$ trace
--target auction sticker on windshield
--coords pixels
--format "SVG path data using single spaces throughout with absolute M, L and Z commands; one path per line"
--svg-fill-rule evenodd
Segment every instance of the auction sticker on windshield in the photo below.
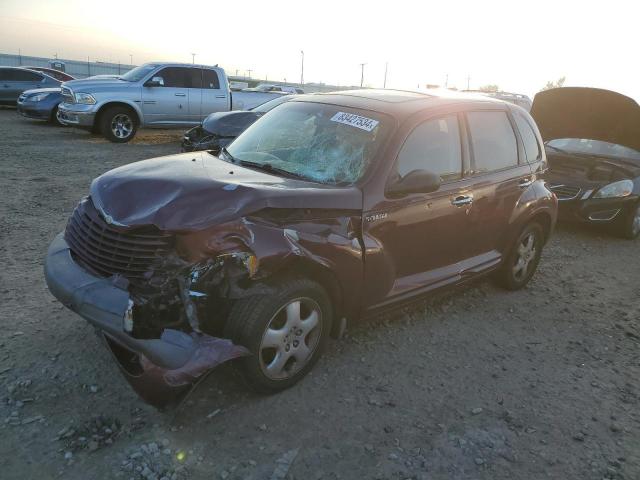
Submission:
M 329 120 L 348 125 L 370 132 L 380 123 L 376 120 L 361 116 L 344 112 L 338 112 Z

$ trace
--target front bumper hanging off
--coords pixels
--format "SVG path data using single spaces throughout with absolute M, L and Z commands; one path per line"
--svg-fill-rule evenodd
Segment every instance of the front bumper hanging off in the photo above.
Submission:
M 166 329 L 159 339 L 136 339 L 123 329 L 125 318 L 131 315 L 131 305 L 129 292 L 118 284 L 117 277 L 103 278 L 91 274 L 74 261 L 69 246 L 61 233 L 54 239 L 49 248 L 45 264 L 45 278 L 51 293 L 62 303 L 92 324 L 104 338 L 130 384 L 145 401 L 159 407 L 166 406 L 184 395 L 197 381 L 207 371 L 224 362 L 248 354 L 245 348 L 234 344 L 229 340 L 194 332 L 190 334 L 181 331 Z

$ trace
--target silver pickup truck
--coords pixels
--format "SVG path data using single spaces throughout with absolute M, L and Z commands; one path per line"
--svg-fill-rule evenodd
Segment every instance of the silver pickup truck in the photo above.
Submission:
M 77 80 L 66 82 L 62 85 L 63 102 L 58 107 L 60 123 L 91 129 L 95 133 L 101 133 L 111 142 L 124 143 L 132 139 L 139 127 L 182 127 L 200 124 L 210 113 L 240 109 L 245 110 L 256 106 L 283 94 L 274 92 L 234 92 L 232 97 L 227 76 L 222 68 L 201 65 L 170 63 L 150 63 L 135 68 L 118 78 Z

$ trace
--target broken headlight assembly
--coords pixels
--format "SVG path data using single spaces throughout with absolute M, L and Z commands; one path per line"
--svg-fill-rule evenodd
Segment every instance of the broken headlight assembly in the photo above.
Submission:
M 631 180 L 626 179 L 609 184 L 599 189 L 593 197 L 594 199 L 613 198 L 618 198 L 625 197 L 631 195 L 634 186 Z

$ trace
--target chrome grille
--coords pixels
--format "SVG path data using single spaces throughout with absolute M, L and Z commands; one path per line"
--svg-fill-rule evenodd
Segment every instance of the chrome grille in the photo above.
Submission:
M 61 88 L 61 92 L 63 99 L 64 103 L 75 103 L 75 99 L 72 92 L 70 88 L 62 86 L 64 87 Z
M 160 233 L 156 228 L 143 228 L 132 230 L 117 229 L 106 222 L 94 207 L 91 199 L 85 199 L 78 205 L 68 223 L 65 232 L 65 238 L 75 259 L 94 273 L 104 277 L 108 277 L 117 274 L 122 275 L 135 285 L 141 284 L 149 277 L 144 274 L 153 269 L 154 264 L 157 259 L 168 254 L 172 247 L 173 240 L 172 236 Z
M 550 188 L 556 195 L 559 200 L 570 200 L 574 199 L 578 197 L 581 191 L 579 187 L 564 185 L 552 185 Z

